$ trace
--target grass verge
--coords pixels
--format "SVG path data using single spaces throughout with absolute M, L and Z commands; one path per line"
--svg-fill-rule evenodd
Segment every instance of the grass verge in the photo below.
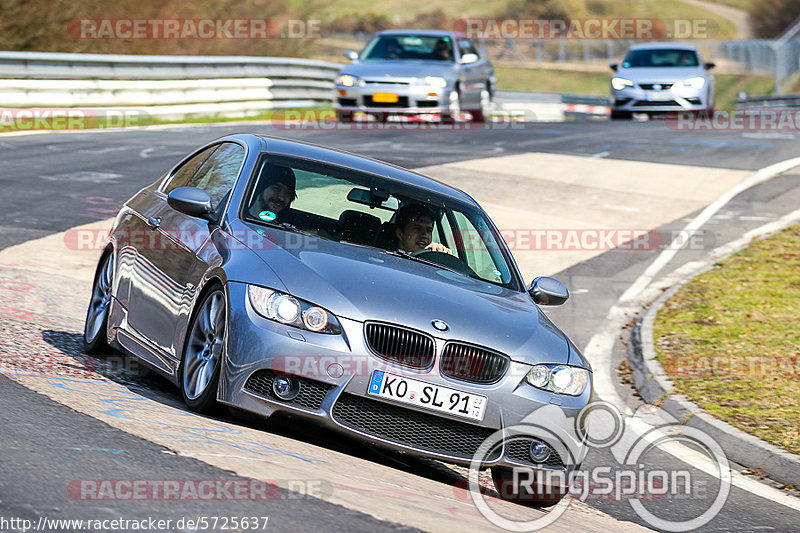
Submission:
M 800 454 L 800 224 L 775 235 L 752 243 L 750 247 L 717 264 L 714 268 L 696 277 L 679 290 L 658 313 L 654 327 L 654 335 L 657 357 L 679 391 L 708 412 L 734 426 L 795 454 Z
M 610 91 L 609 85 L 612 72 L 597 72 L 551 69 L 504 67 L 496 68 L 497 85 L 499 90 L 568 93 L 608 96 Z M 716 74 L 716 108 L 729 110 L 734 109 L 737 96 L 742 91 L 754 96 L 771 94 L 775 85 L 771 76 L 756 75 Z

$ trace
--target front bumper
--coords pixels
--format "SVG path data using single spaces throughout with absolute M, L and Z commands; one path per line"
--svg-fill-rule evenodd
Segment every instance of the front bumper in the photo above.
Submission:
M 704 89 L 698 90 L 682 88 L 668 88 L 656 91 L 652 90 L 645 90 L 639 87 L 627 87 L 621 90 L 611 89 L 612 105 L 612 111 L 647 112 L 688 111 L 704 110 L 710 108 L 708 91 Z
M 354 87 L 336 86 L 335 110 L 342 112 L 360 112 L 374 114 L 390 113 L 395 114 L 411 114 L 440 113 L 450 111 L 452 98 L 450 87 L 440 88 L 420 85 L 383 83 Z M 396 95 L 397 102 L 386 102 L 376 101 L 375 93 Z
M 322 426 L 345 433 L 363 441 L 399 452 L 425 456 L 468 466 L 481 443 L 492 435 L 502 445 L 477 460 L 483 466 L 521 466 L 569 472 L 579 467 L 583 456 L 582 435 L 576 435 L 575 418 L 590 401 L 591 386 L 579 397 L 557 395 L 535 388 L 522 381 L 530 365 L 512 362 L 502 380 L 490 385 L 479 385 L 442 376 L 437 369 L 444 341 L 436 338 L 436 360 L 430 370 L 414 370 L 391 363 L 371 354 L 365 340 L 363 323 L 339 317 L 344 332 L 340 335 L 319 334 L 282 325 L 259 316 L 251 307 L 246 296 L 246 285 L 232 282 L 229 286 L 230 331 L 227 343 L 227 356 L 220 379 L 219 401 L 264 416 L 282 412 L 309 419 Z M 483 420 L 478 422 L 368 395 L 367 391 L 374 368 L 464 392 L 484 395 L 489 399 Z M 547 441 L 556 452 L 544 463 L 535 463 L 528 457 L 525 438 L 504 439 L 522 426 L 526 429 L 521 433 Z M 281 401 L 271 389 L 272 379 L 281 374 L 294 375 L 300 384 L 300 394 L 288 401 Z

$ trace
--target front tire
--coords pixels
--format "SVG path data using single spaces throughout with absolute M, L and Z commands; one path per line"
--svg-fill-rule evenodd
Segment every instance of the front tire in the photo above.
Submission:
M 90 355 L 101 355 L 110 353 L 112 348 L 108 345 L 107 336 L 108 322 L 112 293 L 114 268 L 113 253 L 109 252 L 102 259 L 94 280 L 91 299 L 87 312 L 83 336 L 85 352 Z
M 615 120 L 632 119 L 632 112 L 628 111 L 624 111 L 612 110 L 610 117 L 611 120 Z
M 558 487 L 544 487 L 544 492 L 537 492 L 538 484 L 534 481 L 528 486 L 524 483 L 518 483 L 514 487 L 514 473 L 512 468 L 504 467 L 491 467 L 491 475 L 495 488 L 500 495 L 502 499 L 516 502 L 545 507 L 557 504 L 566 494 L 566 490 Z M 528 481 L 524 477 L 521 481 Z
M 184 401 L 190 410 L 201 413 L 210 413 L 217 408 L 216 398 L 223 356 L 227 323 L 227 312 L 225 295 L 222 287 L 216 286 L 205 294 L 197 308 L 190 323 L 181 361 L 180 378 L 181 391 Z
M 481 91 L 480 104 L 480 108 L 471 111 L 472 120 L 475 122 L 484 122 L 491 118 L 492 108 L 492 96 L 488 84 L 487 87 Z

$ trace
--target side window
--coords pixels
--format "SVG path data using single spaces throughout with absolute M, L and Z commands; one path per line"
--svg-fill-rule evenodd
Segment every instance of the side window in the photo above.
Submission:
M 221 201 L 232 187 L 238 176 L 239 170 L 245 155 L 244 147 L 234 143 L 223 143 L 199 168 L 185 185 L 199 188 L 206 191 L 212 199 L 212 206 L 216 209 Z
M 217 144 L 206 149 L 194 156 L 184 163 L 175 172 L 164 190 L 166 194 L 178 187 L 185 186 L 202 164 L 217 147 Z
M 452 228 L 445 212 L 439 219 L 434 225 L 432 240 L 434 242 L 439 243 L 449 248 L 454 251 L 455 241 Z
M 480 58 L 480 55 L 470 40 L 466 39 L 463 39 L 458 41 L 459 46 L 462 58 L 466 54 L 470 53 L 474 54 Z
M 462 238 L 465 250 L 465 255 L 464 259 L 467 263 L 481 278 L 495 282 L 509 282 L 510 274 L 505 267 L 505 261 L 500 260 L 496 262 L 493 257 L 493 252 L 488 248 L 484 238 L 488 238 L 492 240 L 490 230 L 486 227 L 476 228 L 470 219 L 460 212 L 454 212 L 455 223 Z M 495 248 L 494 253 L 499 254 L 499 249 Z M 499 264 L 502 270 L 497 269 Z

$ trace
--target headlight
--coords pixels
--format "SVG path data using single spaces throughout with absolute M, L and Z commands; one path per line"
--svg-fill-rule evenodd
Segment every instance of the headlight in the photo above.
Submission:
M 299 328 L 321 333 L 336 334 L 341 333 L 341 327 L 334 315 L 322 308 L 284 293 L 253 285 L 248 285 L 248 297 L 252 306 L 257 313 L 268 319 Z
M 614 90 L 621 90 L 628 86 L 631 87 L 633 86 L 633 82 L 627 79 L 619 77 L 612 77 L 611 84 Z
M 359 79 L 357 77 L 345 74 L 337 77 L 335 81 L 336 85 L 341 85 L 347 87 L 354 87 L 359 83 Z
M 444 78 L 435 76 L 426 76 L 424 79 L 424 85 L 439 88 L 443 88 L 447 86 L 447 82 Z
M 700 76 L 690 78 L 680 83 L 687 88 L 691 88 L 695 90 L 699 90 L 703 88 L 705 84 L 705 79 Z
M 561 394 L 574 396 L 578 396 L 583 393 L 589 383 L 590 378 L 589 371 L 583 368 L 563 365 L 546 365 L 542 364 L 533 366 L 526 375 L 525 380 L 531 385 L 538 388 Z

